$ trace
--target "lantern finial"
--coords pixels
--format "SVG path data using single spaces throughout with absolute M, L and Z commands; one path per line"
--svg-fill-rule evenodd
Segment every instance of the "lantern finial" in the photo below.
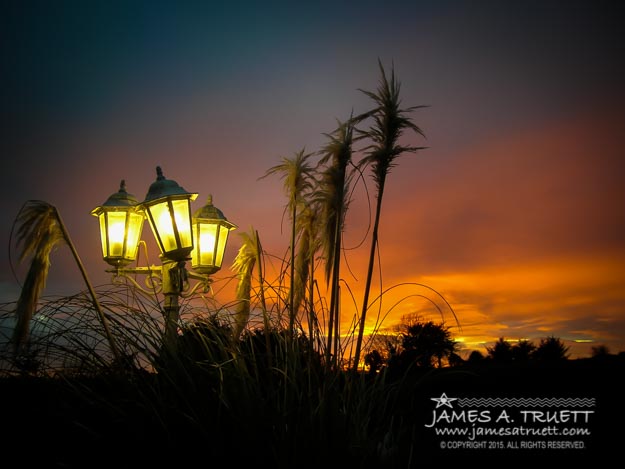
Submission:
M 177 183 L 176 181 L 167 179 L 164 176 L 161 167 L 157 165 L 156 169 L 157 175 L 156 181 L 151 184 L 145 198 L 143 205 L 150 203 L 162 198 L 171 197 L 185 198 L 189 196 L 191 200 L 195 200 L 198 194 L 188 192 Z

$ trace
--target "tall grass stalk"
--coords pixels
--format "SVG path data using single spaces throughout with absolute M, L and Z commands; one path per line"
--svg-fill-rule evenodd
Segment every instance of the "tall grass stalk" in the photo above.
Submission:
M 304 197 L 311 192 L 313 186 L 311 181 L 313 169 L 308 160 L 314 155 L 311 153 L 306 153 L 305 149 L 301 149 L 291 158 L 282 158 L 282 163 L 271 168 L 266 172 L 264 177 L 274 174 L 280 174 L 284 182 L 284 190 L 288 198 L 287 209 L 290 213 L 291 222 L 290 247 L 290 286 L 289 299 L 287 308 L 289 313 L 288 328 L 289 333 L 293 334 L 297 309 L 295 302 L 296 295 L 302 297 L 301 293 L 296 291 L 296 284 L 295 277 L 297 224 L 298 214 L 298 207 L 304 206 Z
M 414 153 L 425 147 L 406 146 L 399 143 L 399 139 L 405 130 L 412 130 L 419 135 L 424 136 L 422 131 L 406 114 L 425 106 L 413 106 L 402 110 L 400 96 L 400 84 L 392 68 L 388 78 L 381 61 L 378 61 L 381 76 L 376 92 L 362 91 L 375 102 L 375 109 L 371 112 L 374 122 L 372 127 L 366 131 L 362 131 L 362 135 L 372 142 L 365 150 L 366 154 L 360 164 L 371 165 L 373 179 L 377 188 L 376 206 L 367 273 L 353 365 L 355 370 L 359 367 L 360 358 L 369 302 L 369 297 L 378 241 L 379 226 L 381 215 L 383 198 L 387 175 L 395 164 L 395 159 L 405 153 Z
M 328 165 L 323 169 L 315 198 L 322 209 L 322 217 L 321 225 L 326 228 L 321 242 L 326 264 L 325 272 L 330 291 L 330 301 L 327 333 L 326 362 L 333 363 L 335 367 L 338 363 L 338 354 L 336 338 L 340 336 L 339 314 L 340 296 L 340 283 L 341 240 L 343 233 L 345 214 L 350 203 L 346 198 L 350 181 L 348 166 L 352 159 L 353 121 L 350 119 L 344 122 L 338 122 L 338 126 L 333 132 L 325 135 L 329 141 L 321 151 L 322 156 L 319 165 Z
M 23 245 L 19 260 L 23 260 L 31 255 L 31 263 L 17 303 L 15 312 L 17 319 L 13 339 L 16 354 L 26 341 L 28 336 L 30 322 L 37 306 L 37 301 L 45 287 L 50 264 L 49 256 L 59 242 L 64 241 L 69 247 L 90 294 L 93 305 L 103 328 L 111 350 L 115 358 L 120 359 L 118 350 L 95 292 L 82 262 L 57 209 L 45 201 L 31 200 L 26 202 L 16 217 L 17 233 L 17 243 Z

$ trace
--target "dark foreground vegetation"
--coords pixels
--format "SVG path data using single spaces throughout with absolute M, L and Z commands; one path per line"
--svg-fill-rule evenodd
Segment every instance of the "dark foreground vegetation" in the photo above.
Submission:
M 271 353 L 267 353 L 265 335 L 257 332 L 241 342 L 236 356 L 224 357 L 198 355 L 215 336 L 202 336 L 200 349 L 196 340 L 185 344 L 185 358 L 167 357 L 156 372 L 120 367 L 89 374 L 60 375 L 52 377 L 22 375 L 0 379 L 0 391 L 4 404 L 2 414 L 2 447 L 31 467 L 105 467 L 126 468 L 225 464 L 236 467 L 266 465 L 273 467 L 353 467 L 372 468 L 427 467 L 430 463 L 503 462 L 510 460 L 589 463 L 595 464 L 618 453 L 623 418 L 622 388 L 617 383 L 625 370 L 623 354 L 572 360 L 508 363 L 487 359 L 452 367 L 414 367 L 394 375 L 389 367 L 374 374 L 326 369 L 317 355 L 309 354 L 305 341 L 286 342 L 280 332 L 270 337 Z M 432 421 L 433 401 L 444 393 L 449 397 L 504 398 L 595 398 L 596 403 L 584 449 L 522 450 L 468 449 L 440 450 L 440 440 L 459 439 L 435 436 L 427 424 Z

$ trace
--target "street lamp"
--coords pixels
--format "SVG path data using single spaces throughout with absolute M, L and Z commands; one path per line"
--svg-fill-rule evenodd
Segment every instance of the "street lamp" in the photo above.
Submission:
M 222 264 L 225 249 L 230 231 L 237 227 L 228 221 L 221 210 L 215 207 L 212 202 L 212 195 L 209 195 L 206 205 L 194 213 L 192 229 L 194 247 L 191 253 L 192 264 L 192 268 L 197 271 L 204 274 L 209 275 L 219 270 Z
M 163 175 L 161 168 L 157 167 L 157 179 L 150 187 L 145 199 L 140 205 L 148 219 L 163 257 L 173 261 L 185 261 L 193 248 L 193 240 L 191 234 L 191 211 L 190 202 L 196 198 L 198 194 L 188 192 L 178 185 L 175 181 L 166 179 Z
M 166 346 L 175 346 L 179 316 L 179 297 L 190 297 L 201 285 L 206 292 L 210 284 L 210 276 L 221 268 L 228 235 L 236 226 L 227 220 L 221 211 L 212 205 L 212 196 L 209 196 L 207 204 L 191 216 L 191 201 L 196 199 L 197 193 L 188 192 L 175 182 L 164 177 L 161 168 L 156 167 L 157 179 L 150 187 L 144 201 L 139 203 L 135 197 L 127 193 L 123 179 L 117 193 L 113 194 L 100 206 L 90 212 L 99 218 L 103 259 L 114 268 L 108 271 L 114 274 L 114 282 L 125 278 L 144 292 L 162 292 L 164 296 L 165 333 L 164 340 Z M 145 267 L 126 267 L 136 259 L 144 218 L 148 220 L 161 253 L 160 257 L 162 265 Z M 145 274 L 147 289 L 139 285 L 133 278 L 134 274 Z M 192 271 L 188 271 L 185 265 L 188 260 L 192 261 Z M 189 283 L 189 278 L 199 280 L 192 288 Z
M 124 180 L 122 180 L 119 191 L 111 196 L 100 206 L 94 209 L 91 213 L 99 218 L 101 235 L 103 258 L 106 262 L 115 267 L 125 266 L 136 259 L 139 241 L 144 221 L 144 216 L 138 208 L 138 200 L 131 194 L 127 193 Z

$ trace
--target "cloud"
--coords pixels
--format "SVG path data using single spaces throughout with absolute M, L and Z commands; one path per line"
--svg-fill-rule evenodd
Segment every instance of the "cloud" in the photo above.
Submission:
M 537 338 L 552 334 L 571 341 L 582 339 L 611 344 L 614 351 L 625 350 L 625 279 L 625 189 L 620 180 L 624 167 L 621 156 L 625 137 L 619 130 L 625 121 L 620 114 L 598 106 L 584 109 L 562 120 L 542 122 L 497 139 L 478 143 L 456 155 L 408 156 L 389 174 L 382 215 L 380 242 L 380 259 L 383 287 L 404 283 L 423 283 L 442 293 L 452 306 L 461 323 L 463 339 L 467 344 L 484 344 L 503 336 L 510 338 Z M 428 301 L 405 301 L 385 318 L 386 324 L 398 323 L 404 313 L 420 311 L 437 316 L 440 312 Z M 356 274 L 351 283 L 356 296 L 363 283 L 362 276 L 367 243 L 351 253 L 350 264 Z M 352 246 L 364 234 L 367 223 L 366 215 L 351 217 L 351 228 L 358 227 L 358 234 L 350 235 Z M 384 301 L 387 307 L 397 301 L 399 294 Z M 377 288 L 379 280 L 376 276 L 372 285 Z M 445 164 L 435 163 L 438 156 Z
M 402 160 L 389 176 L 382 223 L 382 235 L 389 244 L 406 247 L 400 252 L 394 251 L 404 262 L 387 251 L 387 263 L 420 266 L 430 271 L 455 270 L 509 262 L 519 259 L 592 252 L 621 251 L 625 248 L 625 189 L 618 177 L 625 169 L 620 150 L 625 147 L 625 136 L 617 130 L 625 122 L 604 111 L 591 110 L 564 121 L 542 123 L 517 134 L 502 136 L 499 140 L 482 142 L 453 156 L 438 154 Z M 444 166 L 435 162 L 436 158 L 444 159 Z

